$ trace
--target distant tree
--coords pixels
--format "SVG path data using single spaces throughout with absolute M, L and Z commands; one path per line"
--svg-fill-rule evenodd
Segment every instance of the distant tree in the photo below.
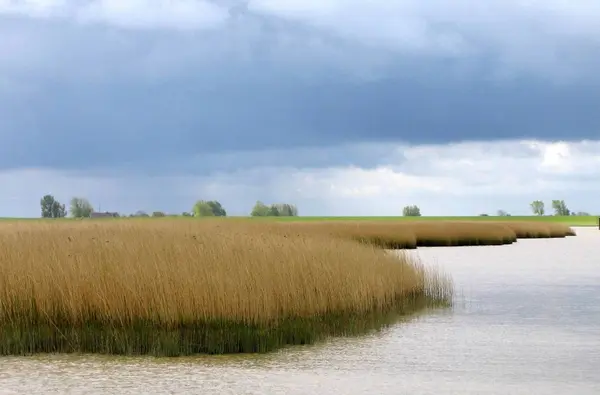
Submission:
M 93 211 L 93 207 L 89 201 L 85 198 L 73 197 L 70 202 L 70 212 L 72 217 L 76 218 L 80 218 L 89 217 Z
M 296 206 L 292 204 L 283 203 L 279 203 L 277 204 L 273 204 L 272 203 L 271 208 L 275 208 L 278 214 L 276 215 L 281 216 L 289 217 L 292 216 L 298 216 L 298 210 Z
M 66 209 L 64 204 L 60 204 L 53 196 L 48 194 L 42 197 L 40 201 L 41 210 L 41 214 L 42 218 L 61 218 L 66 217 L 67 213 Z
M 484 213 L 480 214 L 479 215 L 479 216 L 484 217 L 490 216 L 488 214 Z
M 254 217 L 264 217 L 269 216 L 270 212 L 270 208 L 262 202 L 261 201 L 257 201 L 252 210 L 250 215 Z
M 216 201 L 208 201 L 207 203 L 211 208 L 215 216 L 223 217 L 227 216 L 227 212 L 226 211 L 223 207 L 220 202 Z
M 279 210 L 276 206 L 272 205 L 268 207 L 268 216 L 276 217 L 281 215 L 280 214 Z
M 207 201 L 201 200 L 196 202 L 192 210 L 195 217 L 218 216 L 223 217 L 227 215 L 226 211 L 218 201 Z
M 403 209 L 403 216 L 410 217 L 420 217 L 421 215 L 420 208 L 416 205 L 412 205 L 410 206 L 405 206 Z
M 250 215 L 254 217 L 281 216 L 289 217 L 290 216 L 298 216 L 298 210 L 296 206 L 291 204 L 283 203 L 279 203 L 275 204 L 267 205 L 260 201 L 257 201 L 252 210 Z
M 534 215 L 543 216 L 545 213 L 545 207 L 544 202 L 539 200 L 534 200 L 530 205 L 532 211 Z
M 574 216 L 591 216 L 591 214 L 587 212 L 580 211 L 578 212 L 572 212 L 571 214 Z
M 139 210 L 129 216 L 132 217 L 149 217 L 149 216 L 145 211 Z
M 511 214 L 503 210 L 498 210 L 497 212 L 497 216 L 511 216 Z
M 164 217 L 167 215 L 163 212 L 159 211 L 155 211 L 152 213 L 152 217 Z
M 553 200 L 552 203 L 552 207 L 554 211 L 556 216 L 568 216 L 570 215 L 570 211 L 566 205 L 565 201 L 563 200 Z
M 194 215 L 193 214 L 189 212 L 184 212 L 183 211 L 182 216 L 186 217 L 190 217 Z
M 195 204 L 193 208 L 193 212 L 195 217 L 203 217 L 214 216 L 214 212 L 212 211 L 212 207 L 207 204 L 204 202 L 199 202 Z

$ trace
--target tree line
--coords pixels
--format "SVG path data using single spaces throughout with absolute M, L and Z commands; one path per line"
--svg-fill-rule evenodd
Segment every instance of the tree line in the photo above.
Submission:
M 566 204 L 564 200 L 552 200 L 551 205 L 554 215 L 559 216 L 589 216 L 590 214 L 586 212 L 580 211 L 576 212 L 569 209 Z M 530 207 L 534 215 L 542 216 L 546 215 L 545 204 L 542 200 L 536 200 L 531 203 Z
M 551 206 L 552 212 L 554 216 L 590 216 L 589 212 L 577 211 L 571 211 L 568 207 L 565 201 L 560 199 L 556 199 L 551 201 Z M 547 215 L 546 207 L 544 201 L 540 200 L 536 200 L 530 203 L 530 208 L 533 214 L 537 216 L 542 216 Z M 503 210 L 498 210 L 497 215 L 500 216 L 510 216 L 510 214 Z
M 66 217 L 68 213 L 75 218 L 86 218 L 91 216 L 94 211 L 93 205 L 86 198 L 74 197 L 70 200 L 69 210 L 51 195 L 45 195 L 40 199 L 41 213 L 42 218 L 59 218 Z M 116 217 L 156 217 L 175 216 L 198 217 L 227 217 L 227 212 L 220 202 L 215 200 L 199 200 L 193 206 L 191 211 L 178 214 L 167 214 L 161 211 L 155 211 L 150 214 L 140 210 L 128 215 L 112 213 Z M 249 214 L 253 217 L 295 217 L 299 215 L 297 207 L 293 204 L 283 203 L 266 204 L 257 200 Z M 587 212 L 575 212 L 570 210 L 564 200 L 551 200 L 551 207 L 555 216 L 568 216 L 572 215 L 583 216 L 590 216 Z M 539 199 L 530 203 L 530 208 L 533 214 L 539 216 L 546 215 L 545 203 Z M 421 211 L 418 205 L 407 205 L 402 210 L 402 215 L 406 217 L 421 217 Z M 498 210 L 496 216 L 510 216 L 511 214 L 503 210 Z M 488 216 L 488 214 L 480 214 L 480 216 Z
M 69 210 L 52 195 L 49 194 L 42 197 L 40 201 L 41 211 L 42 218 L 60 218 L 67 217 L 68 213 L 74 218 L 88 218 L 95 212 L 93 206 L 88 199 L 80 197 L 73 197 L 70 201 Z M 284 203 L 265 204 L 261 201 L 257 201 L 250 212 L 250 217 L 298 217 L 298 209 L 294 204 Z M 223 217 L 227 216 L 227 212 L 220 202 L 215 200 L 199 200 L 193 206 L 191 211 L 181 213 L 181 216 L 190 217 Z M 132 214 L 126 215 L 116 213 L 112 213 L 114 217 L 155 217 L 180 216 L 171 214 L 170 215 L 160 211 L 155 211 L 150 214 L 140 210 Z M 411 205 L 403 208 L 403 216 L 421 216 L 420 208 L 416 205 Z
M 70 201 L 69 210 L 67 210 L 65 204 L 60 203 L 53 195 L 47 194 L 41 198 L 40 202 L 42 218 L 63 218 L 69 215 L 74 218 L 87 218 L 92 216 L 95 211 L 93 206 L 88 199 L 80 197 L 73 197 Z M 115 217 L 158 217 L 175 216 L 198 217 L 223 217 L 227 216 L 227 212 L 220 202 L 213 200 L 199 200 L 193 206 L 190 212 L 184 212 L 179 215 L 171 214 L 167 214 L 161 211 L 155 211 L 149 214 L 144 211 L 140 210 L 128 215 L 116 213 L 108 213 Z M 295 205 L 287 203 L 277 203 L 268 205 L 258 200 L 250 212 L 250 216 L 257 217 L 293 217 L 298 216 L 298 210 Z
M 68 212 L 65 205 L 60 203 L 53 195 L 47 194 L 42 197 L 40 201 L 41 211 L 41 218 L 62 218 L 67 216 Z M 93 211 L 93 206 L 85 199 L 75 197 L 71 199 L 70 206 L 70 212 L 73 217 L 89 217 Z

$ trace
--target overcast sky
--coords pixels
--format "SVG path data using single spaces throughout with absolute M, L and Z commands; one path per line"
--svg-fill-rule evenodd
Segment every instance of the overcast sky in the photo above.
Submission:
M 475 0 L 362 0 L 0 0 L 0 217 L 39 217 L 39 199 L 48 192 L 65 203 L 73 196 L 87 197 L 98 209 L 130 213 L 139 210 L 181 213 L 200 199 L 220 200 L 231 215 L 247 215 L 255 201 L 296 203 L 301 215 L 399 215 L 406 204 L 419 204 L 424 215 L 475 215 L 504 209 L 514 214 L 528 214 L 531 200 L 565 199 L 571 210 L 600 213 L 600 8 L 598 0 L 492 0 L 484 2 Z

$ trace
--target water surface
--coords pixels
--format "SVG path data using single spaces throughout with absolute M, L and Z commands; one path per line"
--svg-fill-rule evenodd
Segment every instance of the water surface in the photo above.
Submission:
M 75 394 L 141 394 L 145 393 L 194 394 L 478 394 L 600 394 L 600 230 L 593 228 L 577 228 L 578 237 L 549 240 L 522 240 L 511 246 L 488 247 L 425 248 L 409 252 L 451 274 L 461 297 L 454 310 L 430 314 L 365 337 L 334 339 L 314 346 L 292 347 L 267 355 L 201 357 L 170 359 L 101 357 L 95 356 L 48 356 L 0 358 L 0 394 L 70 393 Z

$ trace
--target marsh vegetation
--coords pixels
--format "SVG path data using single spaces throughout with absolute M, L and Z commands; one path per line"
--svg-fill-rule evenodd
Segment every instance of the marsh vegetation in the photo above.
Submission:
M 480 221 L 452 221 L 448 220 L 430 221 L 415 220 L 411 221 L 392 221 L 363 220 L 359 221 L 312 221 L 279 223 L 283 226 L 287 225 L 289 231 L 300 229 L 315 234 L 321 234 L 344 239 L 352 239 L 356 241 L 389 249 L 411 249 L 428 246 L 442 246 L 446 247 L 455 246 L 495 245 L 501 245 L 514 243 L 520 238 L 559 238 L 576 235 L 574 231 L 568 226 L 558 223 L 516 221 L 510 222 Z
M 331 335 L 355 335 L 378 329 L 427 307 L 451 306 L 453 289 L 451 279 L 404 255 L 387 254 L 382 248 L 412 248 L 423 245 L 467 245 L 512 243 L 519 237 L 563 237 L 572 233 L 567 226 L 548 224 L 529 224 L 390 222 L 286 222 L 230 220 L 188 221 L 165 218 L 150 220 L 120 219 L 78 221 L 2 222 L 0 229 L 0 354 L 27 354 L 43 352 L 73 352 L 123 354 L 179 355 L 205 353 L 265 352 L 290 344 L 308 344 Z
M 329 334 L 345 335 L 376 328 L 390 319 L 390 314 L 406 314 L 428 305 L 450 303 L 452 287 L 446 278 L 429 274 L 424 267 L 405 258 L 398 259 L 374 247 L 336 238 L 324 238 L 306 231 L 290 232 L 273 224 L 256 225 L 230 222 L 164 220 L 124 220 L 22 223 L 4 223 L 0 229 L 0 324 L 3 335 L 0 341 L 0 354 L 24 354 L 40 352 L 85 352 L 168 355 L 268 351 L 284 345 L 310 343 Z

